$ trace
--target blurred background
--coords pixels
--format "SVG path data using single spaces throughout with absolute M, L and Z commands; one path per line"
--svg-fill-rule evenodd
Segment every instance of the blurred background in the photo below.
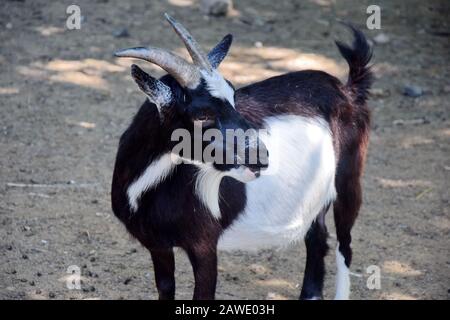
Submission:
M 450 135 L 449 1 L 353 1 L 347 0 L 233 1 L 179 0 L 138 1 L 88 0 L 66 1 L 2 0 L 0 7 L 0 299 L 156 299 L 151 260 L 145 249 L 129 237 L 110 209 L 109 189 L 118 139 L 145 98 L 129 76 L 130 60 L 113 58 L 112 53 L 119 48 L 149 45 L 168 48 L 187 58 L 186 51 L 162 15 L 167 12 L 184 24 L 207 51 L 227 33 L 235 35 L 231 51 L 221 66 L 221 72 L 237 87 L 290 71 L 316 69 L 327 71 L 345 81 L 348 67 L 333 43 L 335 39 L 348 40 L 352 38 L 336 20 L 350 21 L 364 31 L 374 46 L 374 70 L 376 77 L 369 104 L 373 112 L 373 124 L 364 184 L 364 204 L 353 232 L 352 299 L 448 299 L 450 295 L 449 213 Z M 220 254 L 217 299 L 296 299 L 299 295 L 305 259 L 304 245 L 300 243 L 285 251 L 267 250 L 252 254 L 241 252 Z M 177 253 L 177 298 L 190 298 L 193 290 L 192 270 L 182 251 Z M 371 3 L 381 7 L 381 29 L 368 30 L 366 9 Z M 326 299 L 334 296 L 334 249 L 327 257 Z M 68 290 L 66 283 L 69 266 L 80 267 L 81 290 Z M 73 3 L 81 9 L 80 29 L 69 30 L 67 7 Z M 381 270 L 381 288 L 370 290 L 366 284 L 370 265 Z M 164 74 L 157 67 L 140 61 L 139 65 L 156 77 Z M 329 213 L 330 247 L 335 247 L 333 222 Z

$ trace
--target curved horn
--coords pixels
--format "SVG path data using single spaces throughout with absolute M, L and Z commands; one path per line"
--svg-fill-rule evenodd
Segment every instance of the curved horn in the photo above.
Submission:
M 177 34 L 182 40 L 186 47 L 195 65 L 196 65 L 204 69 L 210 73 L 214 70 L 213 69 L 207 58 L 207 57 L 199 45 L 186 28 L 166 13 L 165 12 L 165 17 L 171 25 Z
M 152 63 L 158 65 L 174 77 L 182 87 L 196 88 L 200 81 L 200 74 L 198 68 L 188 62 L 182 58 L 172 53 L 158 48 L 150 47 L 136 47 L 134 48 L 130 48 L 118 51 L 113 54 L 117 57 L 127 57 L 141 59 Z

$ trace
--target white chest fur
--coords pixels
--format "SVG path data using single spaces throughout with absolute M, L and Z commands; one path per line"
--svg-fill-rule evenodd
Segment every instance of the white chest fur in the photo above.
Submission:
M 323 207 L 333 201 L 336 197 L 335 184 L 335 174 L 336 164 L 331 133 L 328 125 L 324 120 L 317 118 L 308 118 L 296 116 L 283 116 L 267 120 L 269 135 L 263 140 L 269 151 L 269 172 L 257 179 L 246 184 L 247 203 L 245 210 L 235 222 L 224 233 L 219 242 L 219 249 L 230 250 L 238 249 L 251 250 L 272 247 L 284 247 L 295 241 L 302 239 L 313 221 Z

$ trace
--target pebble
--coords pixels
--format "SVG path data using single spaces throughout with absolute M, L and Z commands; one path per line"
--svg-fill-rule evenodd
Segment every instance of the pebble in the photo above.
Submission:
M 113 32 L 113 36 L 117 38 L 125 38 L 130 36 L 130 35 L 127 29 L 125 28 L 120 28 L 122 29 L 118 29 L 114 31 Z
M 263 47 L 263 43 L 260 41 L 256 41 L 254 44 L 255 47 L 258 48 L 262 48 Z
M 90 286 L 89 289 L 90 292 L 95 292 L 96 290 L 97 289 L 93 286 Z
M 388 97 L 390 94 L 389 90 L 385 90 L 381 88 L 374 88 L 370 90 L 371 95 L 376 98 L 381 98 Z
M 217 16 L 225 16 L 229 13 L 228 12 L 232 7 L 232 1 L 230 0 L 202 0 L 200 6 L 202 12 L 208 15 L 219 17 Z
M 267 270 L 263 266 L 256 264 L 251 264 L 249 268 L 251 272 L 252 272 L 256 274 L 260 274 L 259 275 L 266 273 Z
M 24 255 L 23 253 L 22 258 L 26 260 L 27 258 L 28 260 L 28 257 L 25 253 Z
M 419 97 L 423 95 L 423 91 L 421 87 L 414 85 L 406 85 L 403 89 L 403 95 L 411 97 Z
M 374 37 L 373 40 L 376 44 L 385 44 L 389 42 L 390 40 L 389 36 L 384 33 L 380 33 Z
M 137 252 L 137 249 L 135 248 L 130 249 L 127 253 L 128 254 L 132 254 Z
M 48 294 L 50 298 L 55 298 L 56 297 L 55 293 L 51 292 L 48 293 L 50 294 Z
M 130 277 L 128 278 L 126 278 L 123 283 L 126 285 L 128 285 L 132 280 L 132 278 Z

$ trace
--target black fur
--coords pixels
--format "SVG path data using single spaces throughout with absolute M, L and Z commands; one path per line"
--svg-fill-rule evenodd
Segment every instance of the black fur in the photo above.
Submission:
M 174 266 L 172 249 L 176 246 L 182 248 L 187 252 L 194 269 L 195 281 L 194 299 L 214 299 L 217 272 L 217 260 L 216 245 L 221 234 L 242 212 L 246 204 L 245 185 L 231 178 L 223 178 L 220 188 L 221 220 L 215 220 L 199 200 L 194 191 L 195 177 L 198 169 L 194 165 L 180 164 L 162 183 L 142 194 L 137 212 L 130 211 L 126 192 L 131 183 L 140 176 L 149 164 L 171 148 L 170 134 L 175 128 L 186 125 L 186 119 L 181 116 L 189 104 L 209 104 L 201 91 L 191 93 L 189 97 L 170 75 L 159 79 L 171 88 L 174 99 L 173 104 L 162 109 L 160 115 L 155 105 L 147 101 L 142 106 L 120 140 L 112 182 L 112 207 L 115 214 L 124 224 L 129 232 L 141 242 L 151 253 L 154 264 L 156 282 L 160 298 L 173 299 L 175 290 L 173 274 Z M 340 51 L 349 64 L 350 72 L 347 84 L 343 84 L 336 78 L 324 72 L 308 70 L 290 73 L 262 81 L 237 90 L 235 96 L 236 108 L 240 117 L 250 126 L 262 128 L 266 118 L 274 115 L 291 114 L 309 117 L 321 117 L 329 123 L 332 132 L 337 161 L 336 188 L 338 196 L 334 204 L 334 211 L 338 240 L 347 265 L 351 262 L 350 231 L 361 205 L 361 190 L 360 181 L 367 147 L 370 119 L 369 109 L 365 105 L 373 75 L 367 65 L 371 56 L 371 51 L 362 33 L 353 28 L 355 39 L 352 48 L 337 42 Z M 300 297 L 307 298 L 322 295 L 324 268 L 323 259 L 327 250 L 326 239 L 327 235 L 322 213 L 312 226 L 306 238 L 308 259 L 305 274 L 305 284 Z M 235 115 L 234 122 L 242 121 Z

